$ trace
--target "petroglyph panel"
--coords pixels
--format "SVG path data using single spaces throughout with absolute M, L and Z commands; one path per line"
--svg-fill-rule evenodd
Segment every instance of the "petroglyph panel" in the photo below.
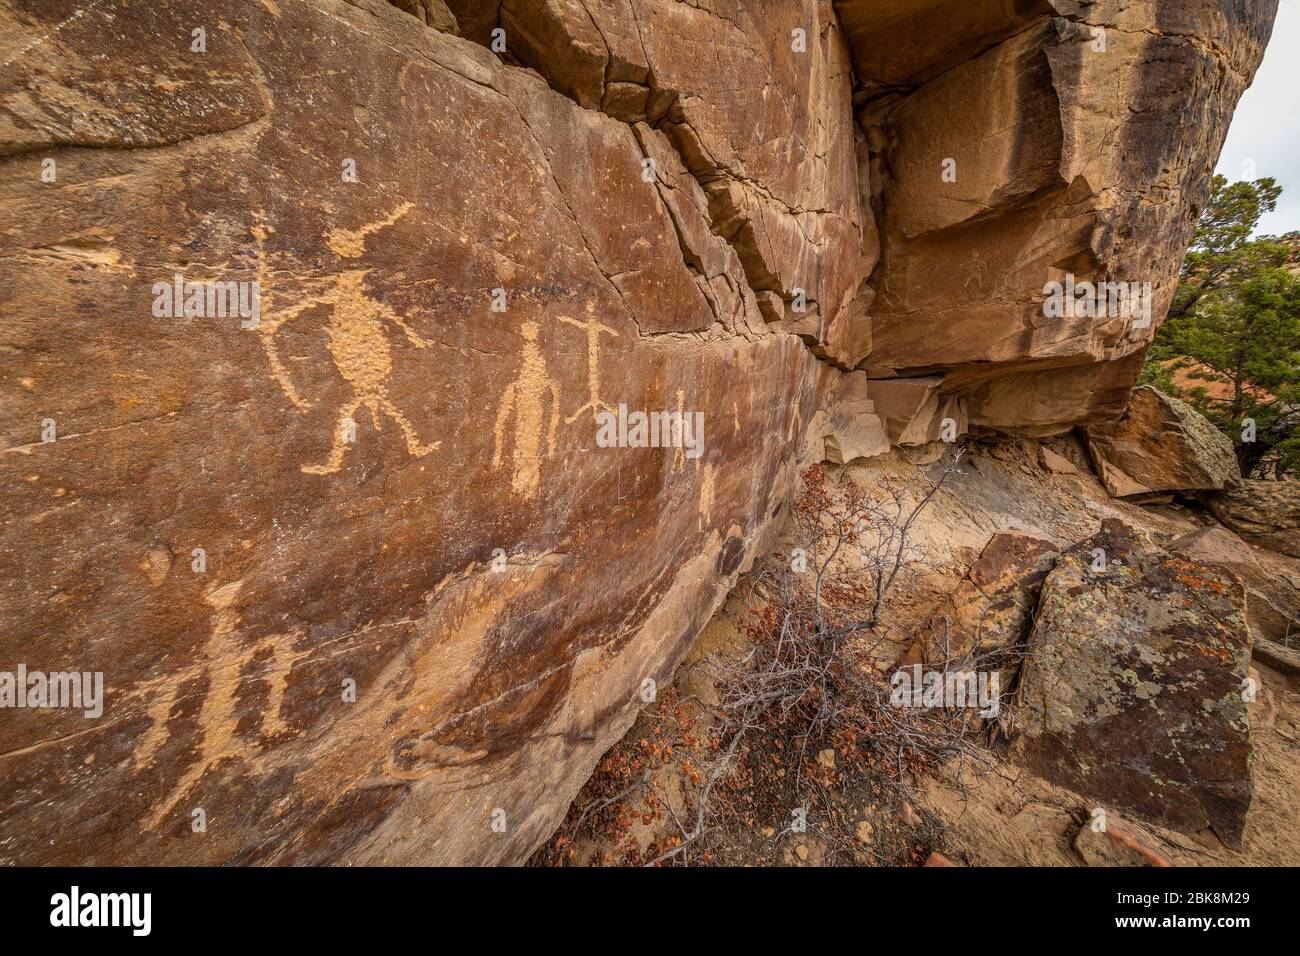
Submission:
M 243 64 L 235 76 L 214 75 L 210 126 L 135 142 L 132 122 L 148 91 L 99 104 L 94 136 L 52 106 L 42 111 L 60 180 L 34 193 L 34 155 L 0 167 L 0 197 L 23 223 L 0 234 L 5 433 L 0 657 L 52 668 L 67 656 L 106 677 L 104 718 L 25 712 L 0 724 L 0 860 L 7 862 L 517 862 L 544 837 L 600 755 L 636 712 L 643 679 L 665 679 L 742 568 L 720 575 L 716 558 L 728 539 L 759 547 L 790 484 L 799 439 L 828 371 L 795 336 L 768 334 L 737 266 L 729 307 L 715 313 L 684 256 L 659 183 L 641 179 L 643 152 L 627 124 L 581 107 L 475 45 L 367 4 L 281 0 L 279 21 L 261 4 L 235 3 L 115 7 L 113 32 L 75 20 L 41 56 L 52 104 L 79 51 L 93 47 L 126 64 L 186 57 L 190 20 L 203 16 L 214 61 Z M 704 454 L 689 459 L 682 448 L 597 448 L 597 414 L 619 407 L 704 413 Z M 184 280 L 259 283 L 260 319 L 154 316 L 153 284 Z M 616 191 L 601 205 L 573 191 L 571 156 L 584 156 L 584 174 Z M 732 254 L 725 238 L 708 233 L 692 240 L 723 267 Z M 36 283 L 21 249 L 89 249 L 46 258 Z M 0 78 L 0 102 L 12 111 L 20 76 Z M 58 441 L 39 440 L 44 418 L 58 422 Z M 489 829 L 496 807 L 511 821 L 504 834 Z M 191 831 L 194 809 L 205 811 L 206 834 Z M 190 72 L 195 97 L 207 89 L 203 71 Z M 355 160 L 356 182 L 341 177 L 345 157 Z

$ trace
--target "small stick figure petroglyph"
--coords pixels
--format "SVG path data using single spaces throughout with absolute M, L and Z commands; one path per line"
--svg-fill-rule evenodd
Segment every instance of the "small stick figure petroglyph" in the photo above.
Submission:
M 617 337 L 619 333 L 594 321 L 584 322 L 561 315 L 559 321 L 584 330 L 587 334 L 588 352 L 588 377 L 589 401 L 564 419 L 566 424 L 572 424 L 584 412 L 591 408 L 593 414 L 601 409 L 613 411 L 613 407 L 599 398 L 599 339 L 602 334 Z

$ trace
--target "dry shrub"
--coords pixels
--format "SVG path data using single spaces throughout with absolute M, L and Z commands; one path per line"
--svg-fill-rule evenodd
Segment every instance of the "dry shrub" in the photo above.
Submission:
M 574 841 L 587 829 L 605 849 L 599 862 L 628 864 L 709 863 L 753 845 L 752 835 L 766 823 L 773 837 L 800 832 L 798 811 L 826 848 L 826 861 L 861 861 L 866 850 L 856 836 L 848 790 L 896 807 L 911 797 L 915 780 L 951 757 L 988 766 L 989 758 L 972 733 L 971 711 L 891 707 L 889 681 L 874 666 L 873 652 L 888 638 L 880 624 L 885 601 L 914 553 L 908 539 L 911 526 L 961 460 L 962 449 L 955 448 L 912 488 L 883 487 L 870 494 L 842 473 L 834 479 L 821 464 L 805 469 L 793 516 L 802 557 L 781 555 L 750 574 L 744 586 L 749 610 L 741 624 L 750 645 L 741 659 L 705 662 L 719 699 L 708 709 L 672 694 L 651 706 L 628 738 L 608 753 L 556 837 L 534 860 L 540 863 L 574 862 Z M 672 761 L 692 809 L 682 817 L 671 809 L 657 771 Z M 910 862 L 927 852 L 912 835 L 900 839 L 897 853 L 874 852 L 880 862 Z M 634 827 L 671 819 L 671 828 L 645 845 L 631 838 Z M 923 842 L 936 842 L 933 818 L 927 818 Z M 951 659 L 944 667 L 961 671 L 971 662 Z

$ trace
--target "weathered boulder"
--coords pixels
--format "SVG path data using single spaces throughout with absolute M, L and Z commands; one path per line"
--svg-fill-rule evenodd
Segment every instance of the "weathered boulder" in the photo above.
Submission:
M 1295 587 L 1258 559 L 1251 547 L 1229 529 L 1217 524 L 1213 524 L 1182 536 L 1169 543 L 1168 550 L 1180 553 L 1204 563 L 1218 565 L 1236 576 L 1245 586 L 1247 599 L 1247 620 L 1252 633 L 1256 655 L 1261 654 L 1261 646 L 1275 641 L 1290 642 L 1300 633 L 1300 596 Z
M 1089 452 L 1103 484 L 1113 496 L 1122 497 L 1172 491 L 1222 490 L 1241 483 L 1241 474 L 1230 440 L 1192 406 L 1149 386 L 1133 390 L 1126 412 L 1117 421 L 1091 424 L 1084 428 Z
M 981 671 L 998 672 L 1001 692 L 1008 692 L 1014 686 L 1033 621 L 1033 615 L 1041 587 L 1060 549 L 1051 542 L 1018 532 L 1001 532 L 994 534 L 956 588 L 941 600 L 917 635 L 917 649 L 912 655 L 928 666 L 949 669 L 976 668 Z
M 1300 677 L 1300 650 L 1273 641 L 1266 638 L 1256 637 L 1253 649 L 1252 659 L 1259 661 L 1280 672 L 1288 675 Z
M 1059 557 L 1043 584 L 1026 661 L 1011 709 L 1002 718 L 1012 760 L 1040 776 L 1099 802 L 1180 831 L 1194 833 L 1209 827 L 1224 841 L 1238 846 L 1251 797 L 1250 748 L 1244 687 L 1251 650 L 1243 586 L 1228 572 L 1166 552 L 1116 519 L 1107 519 L 1098 534 Z
M 1040 446 L 1038 456 L 1040 466 L 1045 470 L 1051 473 L 1060 475 L 1077 474 L 1079 469 L 1066 457 L 1046 446 Z
M 878 414 L 869 392 L 870 383 L 864 373 L 858 372 L 840 375 L 839 386 L 834 395 L 831 412 L 820 412 L 809 427 L 811 431 L 820 433 L 824 442 L 824 451 L 821 457 L 832 463 L 841 464 L 877 456 L 889 451 L 891 444 L 884 422 Z
M 1241 576 L 1257 567 L 1258 563 L 1248 545 L 1229 530 L 1217 525 L 1211 524 L 1197 530 L 1180 536 L 1169 543 L 1168 550 L 1182 553 L 1202 563 L 1215 564 L 1236 570 Z
M 1261 547 L 1294 557 L 1300 557 L 1300 482 L 1245 480 L 1239 487 L 1227 489 L 1217 494 L 1203 496 L 1204 501 L 1218 520 L 1245 539 Z
M 951 442 L 967 433 L 968 425 L 964 402 L 959 396 L 942 394 L 942 379 L 937 377 L 918 377 L 891 380 L 867 379 L 865 389 L 885 423 L 890 442 L 896 445 L 913 446 L 941 440 Z

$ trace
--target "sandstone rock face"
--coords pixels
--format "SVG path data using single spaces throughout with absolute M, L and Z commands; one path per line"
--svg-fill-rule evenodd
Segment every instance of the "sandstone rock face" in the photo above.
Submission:
M 870 395 L 871 382 L 860 372 L 840 376 L 838 389 L 833 400 L 833 410 L 829 415 L 821 411 L 810 425 L 810 431 L 823 433 L 824 447 L 823 459 L 833 463 L 844 464 L 863 458 L 871 458 L 885 453 L 891 448 L 890 437 Z
M 944 391 L 967 394 L 972 425 L 1047 434 L 1067 423 L 1115 417 L 1121 412 L 1142 357 L 1173 296 L 1177 273 L 1235 103 L 1258 63 L 1277 6 L 1275 0 L 1181 3 L 1057 0 L 1006 3 L 1001 0 L 836 0 L 855 58 L 857 115 L 869 155 L 871 200 L 882 245 L 879 263 L 869 280 L 872 351 L 864 366 L 880 375 L 944 374 Z M 1083 292 L 1083 283 L 1120 282 L 1151 293 L 1135 309 L 1077 308 L 1053 316 L 1045 307 L 1046 286 L 1054 281 Z
M 0 726 L 0 860 L 33 863 L 520 862 L 550 831 L 597 760 L 643 706 L 644 682 L 665 680 L 780 515 L 802 436 L 832 369 L 795 336 L 770 328 L 711 201 L 666 133 L 588 108 L 477 44 L 432 28 L 385 2 L 116 4 L 71 21 L 6 69 L 0 81 L 3 331 L 5 529 L 0 554 L 0 669 L 103 672 L 107 699 L 99 721 L 65 709 L 6 711 Z M 767 249 L 802 234 L 780 202 L 760 208 L 764 187 L 825 221 L 850 264 L 859 256 L 852 150 L 841 145 L 840 177 L 800 171 L 781 151 L 806 142 L 807 163 L 829 168 L 836 129 L 851 130 L 847 86 L 801 62 L 772 80 L 770 116 L 732 74 L 696 63 L 696 127 L 712 153 L 754 149 L 751 190 Z M 600 447 L 599 415 L 629 409 L 703 416 L 695 447 Z M 260 282 L 258 321 L 154 309 L 179 274 L 187 282 Z M 4 37 L 44 36 L 68 14 L 57 6 L 2 3 Z M 713 14 L 673 4 L 679 35 L 730 29 Z M 842 296 L 829 258 L 807 285 L 812 300 Z M 780 289 L 814 259 L 810 250 L 779 254 Z M 722 126 L 736 108 L 719 95 L 754 99 L 744 126 Z M 206 52 L 189 52 L 195 27 L 206 26 Z M 206 838 L 191 833 L 194 810 L 207 814 Z M 57 161 L 55 182 L 40 179 L 45 156 Z M 648 52 L 677 40 L 645 36 Z
M 1121 497 L 1168 491 L 1219 490 L 1239 484 L 1242 478 L 1230 440 L 1192 406 L 1150 387 L 1135 388 L 1123 417 L 1116 421 L 1089 425 L 1085 429 L 1089 451 L 1102 482 L 1113 496 Z
M 550 832 L 602 753 L 617 740 L 778 525 L 803 456 L 853 459 L 979 427 L 1047 429 L 1119 411 L 1154 326 L 1039 319 L 1043 282 L 1065 275 L 1153 280 L 1158 321 L 1232 108 L 1260 57 L 1276 0 L 1203 0 L 1179 6 L 920 2 L 582 0 L 173 0 L 167 4 L 0 1 L 0 267 L 3 517 L 0 539 L 0 669 L 104 674 L 104 714 L 28 706 L 0 720 L 0 863 L 494 863 L 522 861 Z M 1086 53 L 1092 23 L 1115 24 L 1106 58 Z
M 960 397 L 941 393 L 942 379 L 936 376 L 891 380 L 869 380 L 865 388 L 885 421 L 890 440 L 894 445 L 915 446 L 941 440 L 950 442 L 967 433 L 968 425 L 964 402 Z
M 865 354 L 865 345 L 853 330 L 848 307 L 874 261 L 871 241 L 863 243 L 851 101 L 851 67 L 848 48 L 829 1 L 789 0 L 761 4 L 730 2 L 685 5 L 677 0 L 611 0 L 595 4 L 572 0 L 458 0 L 450 5 L 462 21 L 478 23 L 471 34 L 486 42 L 489 29 L 498 25 L 512 38 L 511 52 L 583 108 L 602 111 L 631 125 L 647 157 L 675 168 L 661 188 L 706 209 L 704 237 L 724 239 L 743 268 L 743 280 L 758 296 L 764 320 L 807 337 L 820 353 L 851 369 Z M 675 216 L 692 270 L 707 281 L 717 268 L 696 242 L 698 215 Z M 803 30 L 802 50 L 794 50 L 793 29 Z M 495 20 L 473 9 L 495 8 Z
M 458 25 L 455 17 L 447 6 L 444 0 L 389 0 L 393 5 L 418 18 L 422 22 L 431 27 L 450 33 L 458 33 Z
M 1167 553 L 1115 519 L 1106 519 L 1099 534 L 1059 557 L 1045 580 L 1020 684 L 1006 721 L 1012 759 L 1038 775 L 1100 802 L 1191 834 L 1209 827 L 1224 841 L 1238 846 L 1251 796 L 1249 741 L 1244 687 L 1251 650 L 1243 586 L 1226 571 Z M 1096 570 L 1094 548 L 1104 554 L 1105 570 Z
M 1300 483 L 1247 480 L 1239 487 L 1205 497 L 1206 504 L 1220 521 L 1246 539 L 1260 546 L 1294 557 L 1300 557 Z

